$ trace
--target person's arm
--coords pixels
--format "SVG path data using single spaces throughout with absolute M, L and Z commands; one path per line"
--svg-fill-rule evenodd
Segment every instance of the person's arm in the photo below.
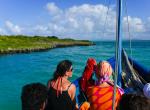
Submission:
M 78 110 L 78 103 L 77 105 L 75 97 L 76 93 L 76 86 L 73 84 L 71 84 L 70 88 L 68 90 L 68 94 L 70 95 L 71 99 L 76 105 L 76 109 L 74 110 Z
M 73 100 L 75 97 L 76 90 L 76 86 L 73 84 L 72 83 L 68 91 L 70 94 L 71 99 Z

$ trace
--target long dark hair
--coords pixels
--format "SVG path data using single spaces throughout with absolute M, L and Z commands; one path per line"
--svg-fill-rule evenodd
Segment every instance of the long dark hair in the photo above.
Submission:
M 60 62 L 59 62 L 56 69 L 54 73 L 53 79 L 51 80 L 56 80 L 57 78 L 65 75 L 66 71 L 69 71 L 70 67 L 71 69 L 72 63 L 70 60 L 64 60 Z

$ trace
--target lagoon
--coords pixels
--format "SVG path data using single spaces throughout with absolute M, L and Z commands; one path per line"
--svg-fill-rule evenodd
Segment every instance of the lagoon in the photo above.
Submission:
M 22 86 L 29 83 L 36 82 L 40 82 L 46 84 L 47 82 L 52 76 L 58 62 L 65 59 L 68 59 L 72 61 L 74 70 L 73 73 L 73 77 L 69 80 L 73 80 L 72 81 L 81 75 L 84 69 L 84 67 L 88 58 L 91 57 L 96 58 L 97 62 L 101 60 L 105 60 L 115 55 L 115 42 L 113 41 L 95 41 L 96 45 L 88 46 L 81 46 L 62 48 L 57 48 L 55 49 L 42 52 L 38 52 L 15 54 L 1 55 L 0 58 L 0 110 L 20 110 L 21 108 L 21 100 L 20 98 Z M 148 40 L 146 41 L 132 41 L 132 57 L 140 63 L 144 65 L 148 68 L 150 67 L 150 41 Z M 127 50 L 128 55 L 130 55 L 129 41 L 128 43 L 127 41 L 123 43 L 123 47 Z

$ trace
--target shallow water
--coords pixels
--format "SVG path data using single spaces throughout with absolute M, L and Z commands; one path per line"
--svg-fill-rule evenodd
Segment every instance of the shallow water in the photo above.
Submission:
M 28 54 L 20 54 L 6 55 L 0 56 L 0 106 L 0 110 L 17 110 L 21 109 L 21 102 L 20 97 L 22 86 L 28 83 L 36 82 L 40 82 L 46 84 L 47 82 L 52 76 L 58 62 L 62 60 L 67 59 L 71 60 L 73 63 L 73 68 L 74 68 L 72 80 L 76 79 L 77 77 L 81 75 L 84 69 L 85 64 L 88 58 L 91 57 L 96 58 L 97 62 L 101 60 L 105 60 L 115 55 L 115 42 L 111 41 L 97 41 L 95 46 L 84 46 L 74 47 L 60 48 L 54 49 L 44 52 L 35 52 Z M 150 66 L 150 41 L 133 41 L 132 44 L 132 57 L 139 62 L 149 68 Z M 128 42 L 123 42 L 123 47 L 127 50 L 128 54 L 129 55 L 130 55 L 129 44 Z

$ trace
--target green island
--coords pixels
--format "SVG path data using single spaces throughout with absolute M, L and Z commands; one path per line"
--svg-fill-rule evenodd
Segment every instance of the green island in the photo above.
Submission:
M 62 39 L 59 38 L 55 36 L 46 36 L 48 37 L 42 36 L 33 36 L 17 35 L 13 35 L 9 36 L 5 35 L 0 35 L 0 54 L 4 54 L 21 53 L 26 53 L 38 51 L 44 51 L 55 48 L 67 47 L 74 46 L 87 46 L 94 45 L 94 43 L 90 41 L 86 40 L 76 40 L 68 38 Z

